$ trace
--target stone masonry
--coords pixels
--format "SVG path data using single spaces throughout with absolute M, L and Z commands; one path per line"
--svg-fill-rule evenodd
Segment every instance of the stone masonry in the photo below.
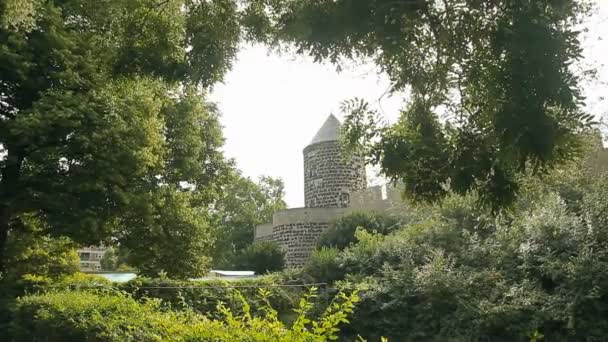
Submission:
M 305 207 L 348 207 L 350 202 L 350 194 L 354 191 L 361 190 L 366 188 L 366 183 L 365 166 L 361 158 L 350 158 L 350 160 L 345 160 L 340 150 L 340 144 L 336 141 L 323 141 L 307 146 L 304 150 L 304 161 Z
M 291 268 L 303 266 L 312 253 L 319 237 L 332 221 L 354 210 L 364 210 L 368 199 L 373 199 L 374 207 L 385 208 L 380 189 L 375 188 L 366 193 L 366 179 L 365 166 L 362 159 L 355 157 L 347 158 L 341 153 L 339 141 L 340 122 L 331 114 L 306 148 L 303 149 L 304 165 L 305 207 L 284 210 L 274 213 L 272 222 L 257 226 L 254 233 L 254 241 L 275 241 L 286 253 L 286 266 Z
M 274 241 L 284 248 L 286 252 L 285 258 L 289 267 L 299 267 L 303 266 L 313 250 L 317 240 L 320 235 L 328 226 L 328 222 L 303 222 L 301 223 L 291 223 L 275 227 L 276 229 L 273 233 Z

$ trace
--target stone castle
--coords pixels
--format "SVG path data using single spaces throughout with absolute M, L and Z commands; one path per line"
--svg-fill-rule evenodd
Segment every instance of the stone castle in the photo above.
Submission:
M 274 214 L 272 222 L 260 225 L 255 228 L 254 237 L 255 241 L 275 241 L 286 253 L 286 267 L 299 267 L 304 264 L 312 252 L 319 237 L 332 221 L 348 213 L 367 210 L 386 211 L 396 208 L 402 202 L 398 189 L 388 186 L 379 186 L 368 188 L 364 161 L 358 157 L 345 158 L 341 152 L 339 143 L 340 123 L 335 116 L 330 115 L 309 144 L 303 149 L 304 170 L 305 207 L 282 210 Z

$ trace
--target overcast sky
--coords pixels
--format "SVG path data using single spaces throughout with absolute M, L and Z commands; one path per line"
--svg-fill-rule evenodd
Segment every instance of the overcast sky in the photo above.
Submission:
M 217 103 L 222 112 L 222 121 L 226 139 L 225 152 L 227 156 L 236 160 L 238 168 L 246 175 L 255 179 L 262 174 L 281 178 L 285 181 L 286 199 L 289 207 L 302 207 L 304 202 L 302 149 L 308 144 L 329 114 L 333 113 L 341 120 L 340 101 L 354 97 L 361 97 L 372 103 L 391 121 L 395 120 L 403 99 L 386 95 L 389 83 L 385 76 L 380 74 L 373 65 L 355 65 L 338 73 L 332 65 L 314 63 L 310 58 L 287 55 L 280 56 L 268 52 L 264 46 L 246 46 L 241 51 L 235 64 L 223 83 L 216 86 L 210 98 Z M 598 66 L 599 80 L 585 84 L 590 111 L 599 116 L 608 112 L 607 102 L 601 99 L 601 95 L 608 96 L 608 68 L 602 61 L 608 61 L 608 0 L 599 0 L 598 13 L 590 19 L 584 41 L 586 64 Z

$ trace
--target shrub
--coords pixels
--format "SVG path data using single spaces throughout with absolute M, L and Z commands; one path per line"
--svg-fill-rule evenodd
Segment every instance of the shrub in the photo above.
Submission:
M 46 235 L 40 223 L 33 218 L 25 217 L 21 221 L 24 231 L 17 234 L 11 234 L 7 243 L 6 260 L 6 274 L 2 275 L 14 281 L 19 281 L 25 274 L 40 276 L 54 279 L 77 272 L 79 268 L 79 259 L 74 242 L 66 238 L 56 238 Z
M 125 295 L 115 294 L 96 294 L 85 292 L 62 292 L 24 297 L 18 300 L 15 309 L 15 318 L 11 326 L 12 340 L 17 341 L 43 340 L 48 342 L 59 341 L 187 341 L 248 341 L 252 342 L 261 341 L 326 341 L 337 338 L 338 326 L 347 322 L 355 304 L 358 300 L 357 294 L 346 295 L 341 293 L 318 321 L 311 321 L 307 316 L 312 307 L 310 299 L 317 295 L 314 288 L 302 298 L 296 310 L 298 315 L 290 329 L 278 320 L 277 312 L 267 305 L 263 309 L 261 315 L 254 315 L 250 310 L 247 302 L 237 291 L 235 295 L 241 299 L 242 314 L 236 314 L 221 304 L 217 308 L 222 314 L 221 320 L 212 320 L 189 311 L 180 312 L 162 311 L 158 300 L 152 300 L 141 303 Z M 267 303 L 271 294 L 262 290 L 259 294 L 259 300 Z
M 281 286 L 285 285 L 302 285 L 303 283 L 295 280 L 288 284 L 283 275 L 279 274 L 268 275 L 249 279 L 224 280 L 220 279 L 192 280 L 174 280 L 166 278 L 153 278 L 138 277 L 126 283 L 117 284 L 99 276 L 77 273 L 54 282 L 46 282 L 30 287 L 29 293 L 74 290 L 97 293 L 99 292 L 110 293 L 118 291 L 132 295 L 135 300 L 145 301 L 150 298 L 162 300 L 163 305 L 175 310 L 192 310 L 210 317 L 218 317 L 217 303 L 221 301 L 230 309 L 237 313 L 240 309 L 240 299 L 234 297 L 234 290 L 238 289 L 242 294 L 249 298 L 252 310 L 256 312 L 264 304 L 257 300 L 255 294 L 261 289 L 272 289 L 273 295 L 269 300 L 271 304 L 279 313 L 281 317 L 288 317 L 297 304 L 299 299 L 303 292 L 304 286 Z
M 119 289 L 133 295 L 135 299 L 144 300 L 148 298 L 158 298 L 176 310 L 190 309 L 211 317 L 218 317 L 217 302 L 224 302 L 227 307 L 236 312 L 240 309 L 240 299 L 234 297 L 234 290 L 237 289 L 250 300 L 250 305 L 255 312 L 264 304 L 255 298 L 259 289 L 272 289 L 273 295 L 269 300 L 273 307 L 282 315 L 290 312 L 296 307 L 298 299 L 302 294 L 302 287 L 280 287 L 281 283 L 278 277 L 274 274 L 250 279 L 224 280 L 219 279 L 186 281 L 165 279 L 136 278 L 126 283 L 117 285 Z
M 599 224 L 605 203 L 600 196 L 584 196 L 598 206 L 586 205 L 587 216 L 574 215 L 557 195 L 551 193 L 537 199 L 536 204 L 525 211 L 516 212 L 508 217 L 499 217 L 480 228 L 478 220 L 458 220 L 458 226 L 442 215 L 387 236 L 359 233 L 360 242 L 344 251 L 340 259 L 351 279 L 357 280 L 359 284 L 345 283 L 347 287 L 358 286 L 365 290 L 348 332 L 371 337 L 386 335 L 393 340 L 409 341 L 426 340 L 477 341 L 528 341 L 531 334 L 542 333 L 547 341 L 602 341 L 608 333 L 608 321 L 597 318 L 608 316 L 608 277 L 605 271 L 608 266 L 608 246 L 606 239 L 606 226 Z M 448 210 L 459 217 L 474 217 L 465 210 Z M 467 222 L 476 226 L 466 227 Z
M 241 269 L 252 270 L 256 272 L 256 274 L 262 274 L 270 272 L 279 271 L 283 269 L 285 264 L 285 253 L 276 243 L 268 241 L 262 241 L 260 242 L 256 242 L 250 245 L 241 252 L 237 258 L 236 267 Z
M 355 231 L 359 228 L 363 229 L 369 232 L 375 232 L 382 235 L 386 235 L 393 231 L 397 230 L 402 224 L 398 218 L 384 214 L 373 212 L 355 212 L 355 213 L 342 217 L 331 223 L 329 227 L 322 233 L 317 243 L 317 247 L 332 247 L 341 250 L 356 242 Z
M 111 282 L 111 281 L 103 277 L 96 275 L 88 274 L 79 272 L 62 278 L 57 281 L 51 284 L 50 289 L 55 290 L 75 290 L 98 289 L 110 289 L 116 286 Z
M 166 339 L 189 327 L 184 319 L 180 321 L 178 315 L 169 313 L 161 314 L 158 310 L 158 302 L 152 301 L 142 304 L 123 295 L 99 295 L 83 292 L 71 292 L 67 293 L 50 293 L 42 295 L 24 297 L 18 300 L 11 328 L 14 341 L 30 341 L 34 340 L 57 341 L 84 341 L 88 340 L 103 341 L 156 341 Z
M 338 249 L 322 247 L 322 248 L 314 251 L 305 266 L 303 272 L 314 279 L 315 282 L 322 282 L 330 284 L 338 280 L 342 280 L 344 277 L 344 271 L 340 265 L 339 258 L 340 253 Z

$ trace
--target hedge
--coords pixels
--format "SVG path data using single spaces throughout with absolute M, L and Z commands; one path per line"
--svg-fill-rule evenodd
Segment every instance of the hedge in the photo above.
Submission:
M 30 280 L 25 294 L 42 293 L 52 291 L 75 290 L 89 291 L 94 293 L 120 291 L 130 294 L 135 300 L 144 301 L 151 298 L 161 299 L 164 307 L 176 310 L 189 309 L 212 318 L 218 318 L 217 303 L 223 303 L 234 312 L 239 312 L 241 305 L 240 300 L 234 297 L 235 288 L 248 299 L 253 312 L 257 312 L 262 304 L 256 296 L 260 289 L 267 289 L 273 294 L 269 299 L 270 305 L 277 310 L 281 319 L 286 322 L 293 320 L 293 309 L 297 306 L 299 299 L 307 289 L 302 282 L 289 279 L 289 274 L 274 274 L 254 278 L 227 280 L 217 279 L 191 280 L 154 279 L 142 277 L 138 277 L 126 283 L 113 283 L 102 277 L 82 273 L 78 273 L 53 282 Z M 313 299 L 315 306 L 314 315 L 318 316 L 335 292 L 328 293 L 321 287 L 317 297 Z
M 338 325 L 346 322 L 358 298 L 355 293 L 350 296 L 342 295 L 338 301 L 331 305 L 323 318 L 317 322 L 311 322 L 305 317 L 311 306 L 306 296 L 298 307 L 300 314 L 291 328 L 287 327 L 277 319 L 276 312 L 268 306 L 264 307 L 262 315 L 253 315 L 243 299 L 243 314 L 237 315 L 225 308 L 220 308 L 222 315 L 221 320 L 213 320 L 189 310 L 176 311 L 163 310 L 159 300 L 138 301 L 127 294 L 115 293 L 103 293 L 97 294 L 90 292 L 73 291 L 69 292 L 54 292 L 23 297 L 17 300 L 10 329 L 12 341 L 45 341 L 49 342 L 92 341 L 246 341 L 254 342 L 261 341 L 325 341 L 337 338 Z
M 240 309 L 240 301 L 233 296 L 235 288 L 247 298 L 255 312 L 262 304 L 255 296 L 261 288 L 271 291 L 273 295 L 269 298 L 271 306 L 283 315 L 292 312 L 305 288 L 297 286 L 284 286 L 276 276 L 264 276 L 255 278 L 232 280 L 228 281 L 219 279 L 214 280 L 186 281 L 163 279 L 137 278 L 129 282 L 118 285 L 119 289 L 131 294 L 137 299 L 158 298 L 175 309 L 191 309 L 197 312 L 205 314 L 211 317 L 217 317 L 216 307 L 218 302 L 222 302 L 233 311 Z

